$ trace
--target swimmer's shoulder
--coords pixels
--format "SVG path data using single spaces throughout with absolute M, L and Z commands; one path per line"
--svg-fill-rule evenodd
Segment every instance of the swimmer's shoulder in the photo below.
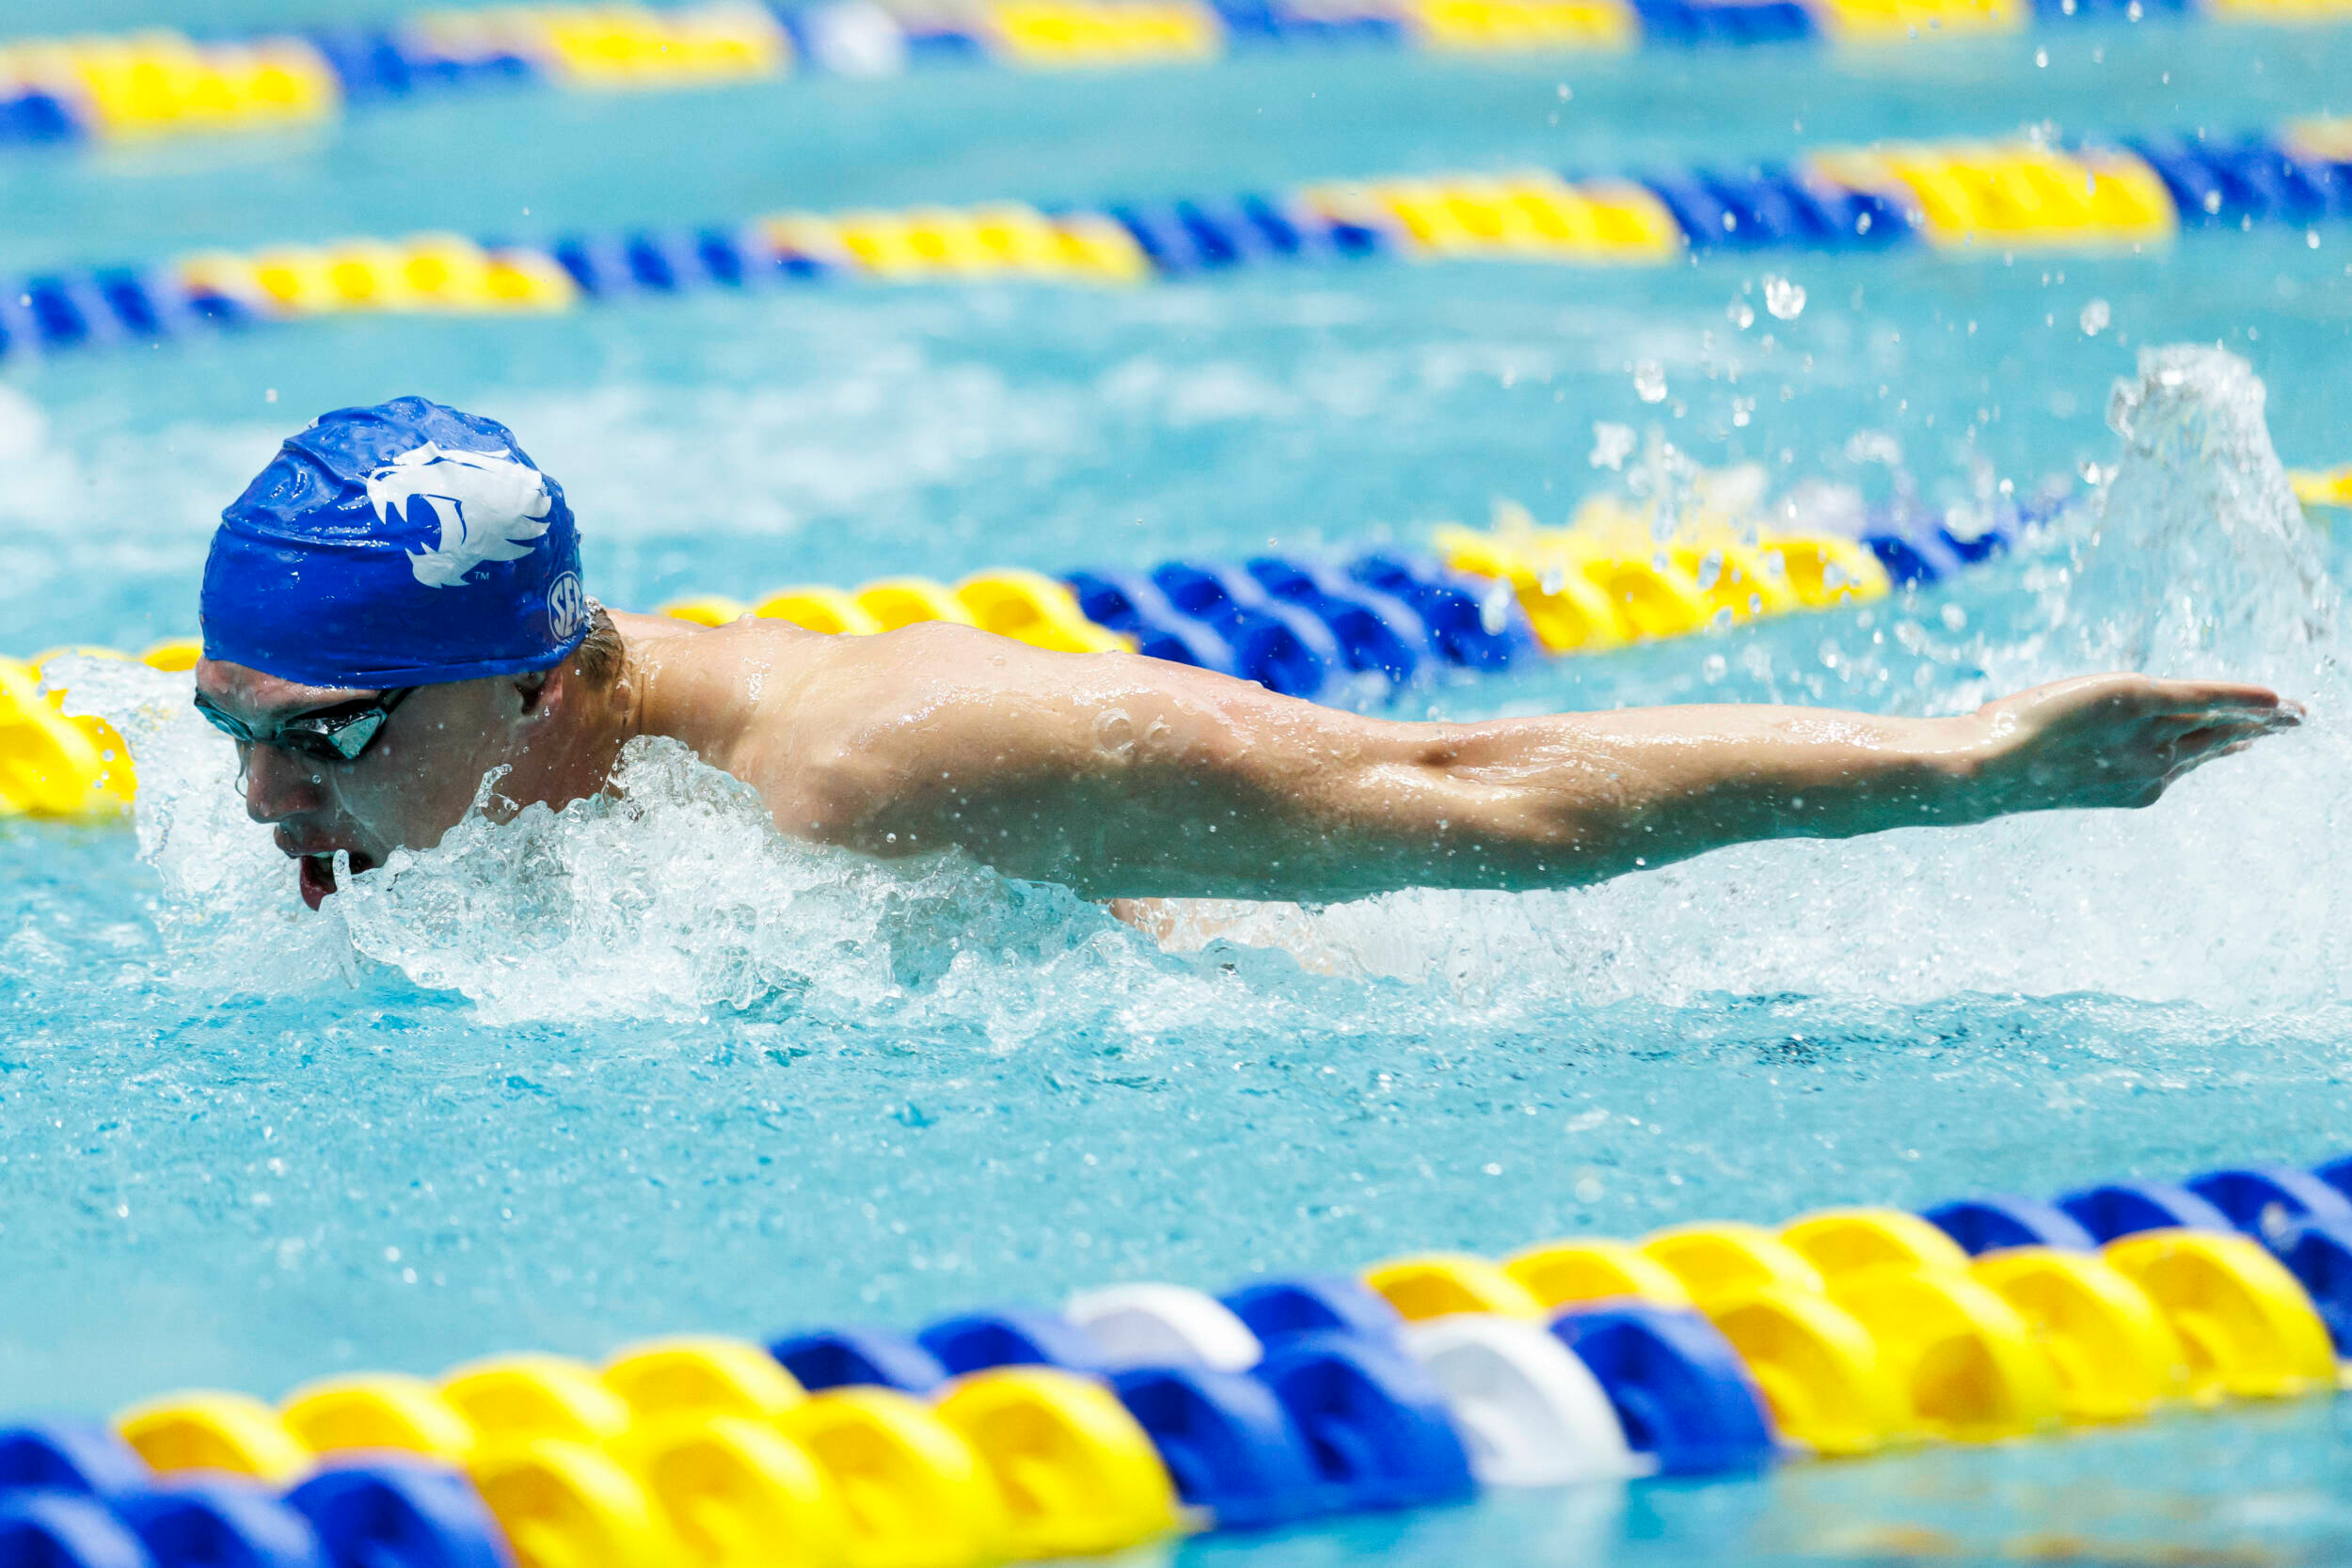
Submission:
M 944 622 L 917 622 L 885 632 L 855 636 L 813 631 L 786 621 L 746 615 L 715 627 L 663 615 L 609 611 L 623 639 L 631 643 L 660 642 L 663 661 L 721 668 L 745 658 L 765 663 L 787 657 L 849 669 L 884 670 L 942 662 L 951 668 L 967 667 L 972 661 L 997 662 L 1023 648 L 971 626 Z

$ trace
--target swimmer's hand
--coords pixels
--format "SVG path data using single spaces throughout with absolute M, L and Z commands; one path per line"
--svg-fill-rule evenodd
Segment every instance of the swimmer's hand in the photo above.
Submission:
M 2179 778 L 2209 761 L 2243 751 L 2265 736 L 2297 726 L 2305 714 L 2302 706 L 2257 685 L 2216 681 L 2161 680 L 2137 674 L 2113 673 L 2074 678 L 2038 687 L 1987 705 L 1963 722 L 1976 732 L 1967 762 L 1973 816 L 1985 817 L 2032 810 L 2150 806 Z

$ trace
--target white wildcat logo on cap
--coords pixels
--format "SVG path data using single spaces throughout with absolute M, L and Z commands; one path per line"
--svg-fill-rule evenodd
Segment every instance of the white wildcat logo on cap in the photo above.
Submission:
M 389 521 L 405 521 L 408 502 L 421 498 L 432 510 L 440 527 L 437 547 L 409 556 L 416 581 L 436 588 L 463 585 L 467 574 L 485 562 L 522 560 L 548 531 L 551 500 L 544 475 L 510 454 L 451 451 L 428 441 L 371 472 L 364 483 L 369 502 Z

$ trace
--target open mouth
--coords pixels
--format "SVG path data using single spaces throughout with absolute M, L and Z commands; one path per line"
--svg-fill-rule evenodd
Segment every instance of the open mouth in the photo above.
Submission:
M 297 858 L 299 890 L 308 908 L 316 912 L 326 898 L 338 891 L 334 871 L 334 854 L 330 852 L 322 854 L 306 854 Z M 350 864 L 351 874 L 356 876 L 374 864 L 371 858 L 353 850 Z

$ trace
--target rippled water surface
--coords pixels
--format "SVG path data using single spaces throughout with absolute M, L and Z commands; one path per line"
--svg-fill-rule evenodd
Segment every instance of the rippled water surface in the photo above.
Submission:
M 632 1334 L 925 1315 L 1128 1277 L 1220 1285 L 1256 1270 L 1336 1269 L 1429 1245 L 1502 1251 L 1551 1235 L 2159 1174 L 2240 1158 L 2313 1161 L 2352 1142 L 2343 889 L 2352 878 L 2334 539 L 2296 517 L 2279 467 L 2352 461 L 2352 228 L 2198 236 L 2146 257 L 1715 258 L 1654 273 L 1387 264 L 1113 293 L 835 290 L 649 304 L 544 322 L 349 322 L 0 372 L 0 616 L 13 651 L 184 632 L 210 520 L 290 427 L 321 408 L 418 390 L 507 420 L 580 512 L 593 588 L 611 602 L 1011 562 L 1050 568 L 1401 539 L 1514 497 L 1547 518 L 1640 476 L 1593 467 L 1597 421 L 1713 467 L 1759 463 L 1770 488 L 1961 508 L 2057 483 L 2068 504 L 2021 552 L 1958 583 L 1858 610 L 1401 693 L 1389 712 L 1464 718 L 1647 702 L 1756 699 L 1939 713 L 2096 661 L 2249 673 L 2313 703 L 2306 730 L 2191 780 L 2155 810 L 1743 848 L 1574 895 L 1407 895 L 1325 911 L 1264 911 L 1234 939 L 1171 955 L 1069 895 L 952 862 L 889 869 L 771 840 L 739 791 L 660 747 L 633 755 L 616 800 L 460 832 L 310 915 L 170 680 L 76 665 L 76 697 L 121 716 L 147 786 L 138 831 L 0 823 L 0 1405 L 93 1408 L 199 1382 L 269 1392 L 340 1367 L 420 1370 L 523 1345 L 596 1355 Z M 2330 107 L 2352 58 L 2346 36 L 2145 29 L 2068 34 L 2038 70 L 2031 40 L 1836 63 L 1798 53 L 1475 67 L 1353 55 L 1045 84 L 973 74 L 643 101 L 449 103 L 309 142 L 15 160 L 0 167 L 0 264 L 13 267 L 430 225 L 523 232 L 869 201 L 1171 194 L 1392 168 L 1748 159 L 1824 138 L 2252 123 Z M 1788 1469 L 1764 1482 L 1519 1498 L 1189 1553 L 1207 1560 L 1533 1563 L 2014 1560 L 2329 1562 L 2352 1553 L 2343 1418 L 2323 1402 L 1994 1449 Z M 2143 347 L 2220 342 L 2233 354 L 2144 376 Z M 1804 286 L 1801 315 L 1764 311 L 1768 274 Z

